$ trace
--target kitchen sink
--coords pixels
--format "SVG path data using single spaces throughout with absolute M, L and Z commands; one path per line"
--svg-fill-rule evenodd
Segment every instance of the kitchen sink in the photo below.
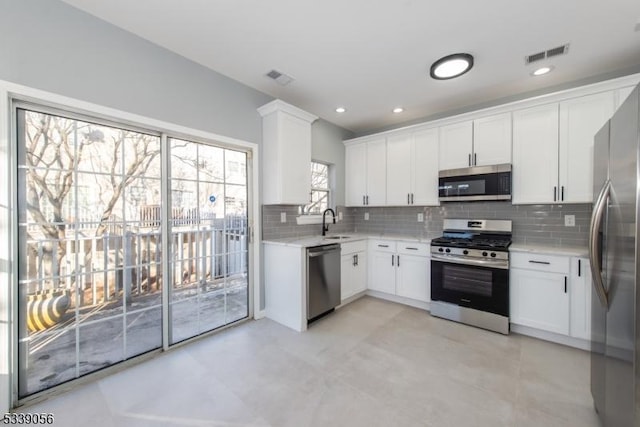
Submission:
M 331 236 L 327 236 L 326 235 L 325 240 L 338 240 L 350 238 L 352 236 L 344 235 L 335 235 Z

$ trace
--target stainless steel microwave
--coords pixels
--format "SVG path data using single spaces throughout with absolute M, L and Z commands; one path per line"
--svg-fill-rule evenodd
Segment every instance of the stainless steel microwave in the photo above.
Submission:
M 511 200 L 511 164 L 500 164 L 498 165 L 482 166 L 445 170 L 439 171 L 439 201 L 486 201 Z

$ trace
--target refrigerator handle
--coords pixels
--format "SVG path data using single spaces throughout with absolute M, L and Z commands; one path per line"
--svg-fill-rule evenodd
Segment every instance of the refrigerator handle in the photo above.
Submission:
M 598 231 L 601 225 L 607 205 L 611 184 L 608 179 L 604 184 L 595 202 L 591 218 L 589 230 L 589 256 L 594 288 L 603 307 L 608 308 L 608 297 L 607 292 L 604 286 L 603 279 L 601 273 L 600 257 L 598 253 Z

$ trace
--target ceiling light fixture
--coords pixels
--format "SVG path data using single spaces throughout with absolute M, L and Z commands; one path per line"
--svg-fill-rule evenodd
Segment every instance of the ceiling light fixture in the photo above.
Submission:
M 346 108 L 342 107 L 338 107 L 334 110 L 338 113 L 342 113 L 346 112 Z
M 531 74 L 534 76 L 539 76 L 544 75 L 552 71 L 553 70 L 553 66 L 545 66 L 534 70 Z
M 462 75 L 469 71 L 473 67 L 474 59 L 472 55 L 465 53 L 458 53 L 450 55 L 441 58 L 432 64 L 430 68 L 430 76 L 435 79 L 440 80 L 445 80 L 454 78 Z
M 398 113 L 402 113 L 404 110 L 405 109 L 401 107 L 397 107 L 393 109 L 392 112 L 398 114 Z

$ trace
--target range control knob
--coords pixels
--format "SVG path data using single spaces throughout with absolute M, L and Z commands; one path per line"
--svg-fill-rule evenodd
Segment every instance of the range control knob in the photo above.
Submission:
M 448 247 L 445 251 L 446 253 L 450 253 L 451 251 Z
M 484 257 L 488 256 L 488 254 L 485 250 L 485 252 L 482 252 L 482 256 L 486 256 Z
M 463 254 L 466 255 L 468 255 L 469 251 L 468 253 L 468 250 L 463 250 Z
M 496 253 L 494 252 L 493 252 L 489 255 L 494 258 L 496 257 Z
M 439 252 L 443 252 L 444 251 L 443 248 L 439 248 L 438 250 Z

